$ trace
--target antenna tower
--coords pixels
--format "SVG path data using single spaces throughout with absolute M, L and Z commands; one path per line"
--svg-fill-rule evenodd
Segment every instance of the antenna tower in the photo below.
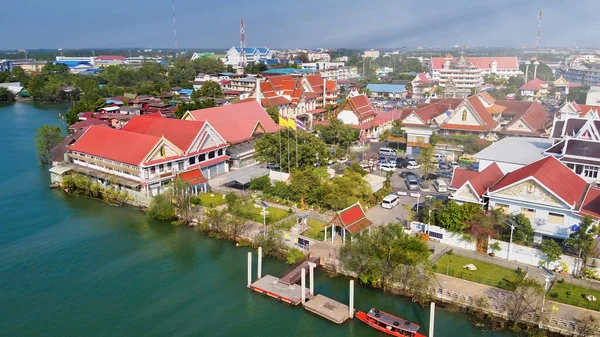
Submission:
M 246 53 L 245 48 L 246 50 L 246 44 L 245 27 L 243 15 L 241 16 L 240 27 L 240 48 L 241 46 L 240 63 L 240 64 L 243 69 L 246 65 Z
M 172 0 L 172 7 L 173 25 L 174 37 L 175 47 L 177 50 L 178 46 L 177 36 L 176 25 L 176 17 L 175 4 L 175 0 Z
M 541 8 L 538 12 L 538 26 L 537 30 L 536 49 L 536 61 L 537 59 L 539 48 L 539 44 L 541 32 L 541 26 L 542 14 L 542 10 Z

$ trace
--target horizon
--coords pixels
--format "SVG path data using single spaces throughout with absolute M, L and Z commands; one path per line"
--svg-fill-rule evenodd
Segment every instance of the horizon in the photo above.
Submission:
M 535 47 L 536 41 L 539 9 L 543 10 L 541 28 L 540 49 L 562 46 L 567 49 L 582 46 L 600 46 L 600 37 L 595 34 L 591 22 L 595 21 L 595 12 L 600 9 L 600 3 L 590 0 L 579 1 L 575 7 L 556 0 L 536 0 L 524 3 L 518 0 L 506 0 L 499 3 L 474 4 L 461 0 L 449 4 L 440 0 L 432 0 L 426 3 L 412 3 L 408 6 L 383 0 L 373 0 L 367 8 L 356 0 L 351 0 L 341 7 L 332 1 L 307 0 L 299 10 L 292 4 L 280 4 L 274 7 L 265 2 L 250 5 L 240 0 L 223 3 L 198 4 L 188 0 L 175 1 L 178 49 L 175 42 L 171 1 L 139 0 L 123 3 L 116 0 L 107 0 L 103 9 L 90 11 L 73 0 L 63 0 L 62 14 L 68 16 L 70 20 L 57 20 L 43 28 L 30 22 L 43 22 L 55 6 L 40 0 L 31 0 L 31 9 L 9 13 L 0 24 L 0 32 L 6 33 L 1 50 L 26 49 L 124 49 L 128 48 L 181 50 L 202 48 L 207 49 L 226 50 L 233 46 L 239 46 L 240 16 L 245 16 L 247 46 L 266 46 L 273 49 L 283 49 L 287 46 L 304 49 L 320 48 L 335 49 L 400 49 L 404 46 L 447 49 L 457 45 L 476 45 L 480 48 L 519 48 L 525 46 Z M 148 47 L 131 47 L 131 40 Z M 310 11 L 306 8 L 319 8 L 319 11 Z M 80 34 L 71 34 L 74 27 Z M 108 8 L 119 8 L 118 12 Z

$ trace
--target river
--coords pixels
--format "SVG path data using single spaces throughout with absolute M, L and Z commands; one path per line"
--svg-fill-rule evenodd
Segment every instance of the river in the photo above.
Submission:
M 236 248 L 230 243 L 209 238 L 196 230 L 151 220 L 138 210 L 128 207 L 112 207 L 99 201 L 69 196 L 59 191 L 50 189 L 47 168 L 38 167 L 35 156 L 34 130 L 42 124 L 61 125 L 57 113 L 66 111 L 64 106 L 38 106 L 26 103 L 16 103 L 11 105 L 0 105 L 0 141 L 5 144 L 0 177 L 0 336 L 57 336 L 64 337 L 87 336 L 341 336 L 385 336 L 356 320 L 338 326 L 301 309 L 291 307 L 249 291 L 246 287 L 246 248 Z M 355 306 L 362 311 L 374 306 L 421 324 L 420 333 L 428 334 L 428 311 L 402 298 L 359 286 L 355 290 Z M 464 315 L 450 313 L 438 308 L 435 332 L 435 337 L 510 336 L 507 332 L 500 333 L 473 327 Z M 348 281 L 342 278 L 332 279 L 317 271 L 315 282 L 315 291 L 347 303 Z M 264 273 L 278 275 L 288 268 L 284 263 L 266 258 L 263 267 Z

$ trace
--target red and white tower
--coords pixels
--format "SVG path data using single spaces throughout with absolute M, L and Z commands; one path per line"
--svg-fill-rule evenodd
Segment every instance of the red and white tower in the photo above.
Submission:
M 247 63 L 246 56 L 246 50 L 245 52 L 246 47 L 245 28 L 244 19 L 242 14 L 240 24 L 240 45 L 241 49 L 240 58 L 240 65 L 243 69 L 245 67 Z

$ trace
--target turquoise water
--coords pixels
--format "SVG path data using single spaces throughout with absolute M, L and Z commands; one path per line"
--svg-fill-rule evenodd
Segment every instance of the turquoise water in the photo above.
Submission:
M 0 177 L 0 336 L 257 336 L 385 336 L 356 320 L 339 326 L 308 313 L 246 290 L 246 248 L 237 248 L 226 242 L 211 239 L 192 229 L 150 220 L 140 211 L 127 207 L 112 207 L 98 201 L 69 196 L 59 191 L 49 189 L 48 169 L 37 166 L 34 147 L 34 130 L 42 124 L 60 125 L 57 114 L 66 110 L 61 106 L 41 107 L 23 103 L 0 107 L 0 140 L 4 146 Z M 375 306 L 413 321 L 422 326 L 420 332 L 428 334 L 428 311 L 402 298 L 356 286 L 355 301 L 357 309 L 364 310 Z M 510 336 L 506 333 L 486 331 L 472 327 L 465 316 L 438 309 L 435 336 Z M 348 280 L 330 279 L 319 270 L 315 279 L 315 291 L 347 303 Z M 265 258 L 263 272 L 278 275 L 288 268 L 284 263 Z

